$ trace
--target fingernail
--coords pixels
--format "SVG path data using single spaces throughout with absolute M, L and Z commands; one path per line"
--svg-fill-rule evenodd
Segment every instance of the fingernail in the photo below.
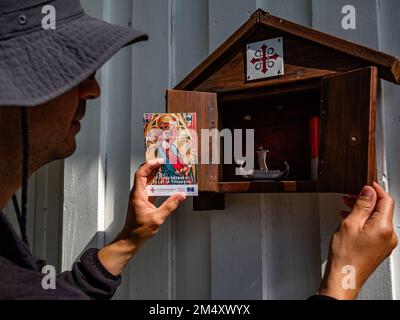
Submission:
M 374 181 L 373 185 L 375 186 L 373 187 L 381 187 L 381 186 L 378 182 Z
M 366 198 L 368 199 L 372 199 L 373 195 L 373 192 L 368 188 L 364 188 L 360 194 L 360 197 Z

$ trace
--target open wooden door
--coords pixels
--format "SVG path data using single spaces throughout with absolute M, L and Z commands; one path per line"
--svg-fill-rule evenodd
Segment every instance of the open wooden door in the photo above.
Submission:
M 197 123 L 197 132 L 199 139 L 199 150 L 198 183 L 200 196 L 194 198 L 194 210 L 224 209 L 224 200 L 223 195 L 216 194 L 219 190 L 219 182 L 220 168 L 219 164 L 201 164 L 201 129 L 217 129 L 219 121 L 218 116 L 217 93 L 176 90 L 168 90 L 166 95 L 167 101 L 167 112 L 172 113 L 196 113 Z M 212 151 L 211 142 L 209 140 L 209 150 Z
M 318 192 L 328 192 L 358 194 L 364 185 L 371 185 L 376 178 L 376 158 L 375 137 L 377 86 L 377 67 L 369 67 L 323 79 L 322 84 L 321 119 L 321 139 L 319 165 Z

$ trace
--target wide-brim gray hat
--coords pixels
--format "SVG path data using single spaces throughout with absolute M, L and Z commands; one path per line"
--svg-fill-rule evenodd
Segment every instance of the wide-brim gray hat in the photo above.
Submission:
M 79 0 L 0 0 L 0 106 L 14 106 L 25 107 L 41 105 L 67 92 L 92 75 L 113 55 L 124 46 L 143 40 L 147 40 L 148 36 L 144 33 L 127 27 L 116 26 L 91 17 L 84 13 Z M 54 7 L 56 14 L 56 29 L 44 29 L 42 23 L 47 14 L 41 12 L 46 4 Z

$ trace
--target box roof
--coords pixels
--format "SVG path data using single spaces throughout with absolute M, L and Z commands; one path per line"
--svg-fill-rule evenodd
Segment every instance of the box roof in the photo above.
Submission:
M 176 89 L 183 89 L 194 90 L 203 82 L 223 68 L 225 64 L 229 63 L 229 56 L 231 57 L 242 49 L 244 44 L 258 33 L 258 40 L 263 33 L 280 35 L 296 40 L 298 45 L 300 40 L 308 50 L 313 52 L 316 47 L 326 56 L 325 61 L 330 58 L 339 59 L 342 66 L 329 67 L 325 68 L 324 62 L 321 60 L 319 66 L 309 70 L 317 70 L 326 69 L 336 71 L 346 71 L 367 66 L 377 66 L 379 73 L 379 77 L 396 84 L 400 84 L 400 59 L 396 57 L 378 51 L 340 38 L 279 18 L 259 9 L 230 37 L 222 44 L 183 80 L 177 85 Z M 338 64 L 339 60 L 334 63 Z

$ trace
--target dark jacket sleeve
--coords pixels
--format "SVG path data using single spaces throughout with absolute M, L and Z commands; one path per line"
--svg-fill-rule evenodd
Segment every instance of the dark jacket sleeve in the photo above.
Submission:
M 82 256 L 79 262 L 76 262 L 73 266 L 72 271 L 65 272 L 59 275 L 58 279 L 63 281 L 85 293 L 89 298 L 98 300 L 110 299 L 112 298 L 121 282 L 121 277 L 112 275 L 111 273 L 107 271 L 98 258 L 98 249 L 88 249 Z

